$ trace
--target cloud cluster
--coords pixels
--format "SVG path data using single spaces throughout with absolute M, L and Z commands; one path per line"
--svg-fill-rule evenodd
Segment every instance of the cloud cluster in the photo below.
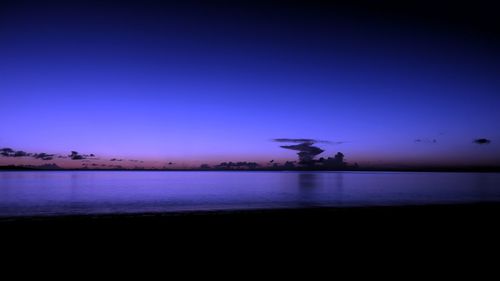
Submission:
M 71 153 L 68 157 L 73 160 L 81 160 L 90 159 L 88 158 L 92 159 L 96 156 L 93 154 L 80 154 L 76 151 L 71 151 Z
M 41 152 L 43 153 L 30 153 L 20 150 L 14 150 L 10 148 L 2 148 L 0 151 L 0 156 L 5 157 L 30 157 L 36 159 L 45 160 L 45 161 L 54 159 L 56 157 L 62 159 L 69 158 L 73 160 L 77 160 L 96 159 L 94 154 L 80 154 L 75 151 L 71 151 L 71 154 L 67 156 L 52 154 Z
M 16 151 L 10 148 L 4 148 L 0 149 L 0 155 L 6 157 L 17 157 L 30 156 L 30 154 L 23 151 Z
M 321 154 L 325 150 L 313 145 L 316 143 L 331 143 L 327 141 L 312 139 L 299 139 L 281 138 L 273 139 L 273 141 L 278 142 L 285 142 L 298 143 L 293 145 L 284 145 L 280 146 L 281 148 L 299 151 L 297 154 L 299 158 L 299 162 L 303 164 L 312 162 L 315 156 Z
M 47 160 L 52 160 L 54 158 L 54 154 L 40 153 L 36 154 L 31 155 L 36 159 Z
M 0 149 L 0 156 L 7 157 L 31 157 L 36 159 L 47 160 L 51 160 L 53 159 L 55 155 L 54 154 L 42 153 L 30 153 L 20 150 L 14 150 L 10 148 L 4 148 Z

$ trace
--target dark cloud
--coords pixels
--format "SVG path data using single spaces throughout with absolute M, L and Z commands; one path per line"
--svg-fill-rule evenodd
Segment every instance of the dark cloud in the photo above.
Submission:
M 81 160 L 86 159 L 81 155 L 77 154 L 77 152 L 72 152 L 72 154 L 68 156 L 73 160 Z
M 297 138 L 274 138 L 276 139 L 272 139 L 272 141 L 277 142 L 296 143 L 300 143 L 298 144 L 305 143 L 321 143 L 338 145 L 341 144 L 346 143 L 346 141 L 337 141 L 321 140 L 317 139 Z
M 478 138 L 480 139 L 475 139 L 473 142 L 480 145 L 489 144 L 491 143 L 491 140 L 484 138 Z
M 14 151 L 14 150 L 10 148 L 4 148 L 0 149 L 0 155 L 7 157 L 10 157 L 12 153 L 13 155 Z
M 71 154 L 67 156 L 73 160 L 84 160 L 89 158 L 93 158 L 96 156 L 93 154 L 80 154 L 76 151 L 71 151 Z
M 36 154 L 31 155 L 36 159 L 47 160 L 52 160 L 54 158 L 54 154 L 40 153 Z
M 332 142 L 324 140 L 310 139 L 306 139 L 296 138 L 298 139 L 290 138 L 277 138 L 273 139 L 274 142 L 278 142 L 295 143 L 332 143 Z
M 299 160 L 301 163 L 305 163 L 309 162 L 313 160 L 315 156 L 320 154 L 325 151 L 324 150 L 318 147 L 314 146 L 310 143 L 300 143 L 302 144 L 279 146 L 286 149 L 300 151 L 296 154 L 299 156 Z
M 55 154 L 41 153 L 29 153 L 21 150 L 17 150 L 17 151 L 10 148 L 4 148 L 0 149 L 0 155 L 4 157 L 32 157 L 36 159 L 47 160 L 51 160 L 54 158 Z
M 13 158 L 14 157 L 23 157 L 30 156 L 30 154 L 24 151 L 15 151 L 14 154 Z
M 0 156 L 5 157 L 31 157 L 35 159 L 47 160 L 51 160 L 55 158 L 65 159 L 66 158 L 70 158 L 73 160 L 84 160 L 89 158 L 92 159 L 97 159 L 94 154 L 80 154 L 75 151 L 71 151 L 71 154 L 67 156 L 61 155 L 52 154 L 44 153 L 30 153 L 20 150 L 15 150 L 11 148 L 2 148 L 0 151 Z
M 431 144 L 433 143 L 437 143 L 437 140 L 435 139 L 415 139 L 414 142 L 417 143 L 427 143 Z
M 33 155 L 24 151 L 16 151 L 10 148 L 3 148 L 1 149 L 0 150 L 0 155 L 6 157 L 24 157 L 31 156 Z
M 281 148 L 299 151 L 297 154 L 299 157 L 299 162 L 303 164 L 307 163 L 311 163 L 314 159 L 315 156 L 321 154 L 325 150 L 313 145 L 316 143 L 332 143 L 327 141 L 312 139 L 298 139 L 280 138 L 278 139 L 274 139 L 275 142 L 284 142 L 299 143 L 292 145 L 284 145 L 280 146 Z

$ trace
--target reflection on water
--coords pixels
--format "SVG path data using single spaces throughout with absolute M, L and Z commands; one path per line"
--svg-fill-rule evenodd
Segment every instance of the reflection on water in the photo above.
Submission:
M 338 206 L 342 205 L 342 201 L 343 185 L 343 173 L 341 172 L 337 172 L 339 173 L 336 173 L 336 181 L 335 189 L 334 193 L 335 193 L 337 198 L 336 202 Z
M 343 178 L 344 172 L 331 172 L 330 174 L 329 181 L 325 183 L 321 182 L 326 178 L 321 173 L 313 172 L 303 172 L 301 173 L 296 173 L 298 186 L 297 202 L 304 207 L 312 207 L 325 205 L 321 201 L 323 195 L 321 189 L 327 188 L 329 194 L 328 195 L 329 199 L 328 204 L 333 204 L 337 206 L 342 206 Z
M 299 187 L 297 195 L 297 202 L 299 206 L 306 207 L 313 207 L 315 200 L 315 195 L 316 191 L 314 190 L 318 185 L 318 179 L 315 173 L 309 172 L 295 174 L 297 177 L 298 187 Z
M 316 174 L 314 173 L 309 173 L 305 172 L 307 173 L 297 173 L 299 187 L 301 191 L 307 191 L 313 189 L 317 186 L 318 186 L 318 178 Z
M 97 171 L 58 172 L 0 172 L 0 216 L 61 214 L 159 212 L 185 210 L 202 210 L 334 206 L 359 206 L 471 202 L 500 201 L 500 173 L 418 173 L 374 172 L 138 172 Z

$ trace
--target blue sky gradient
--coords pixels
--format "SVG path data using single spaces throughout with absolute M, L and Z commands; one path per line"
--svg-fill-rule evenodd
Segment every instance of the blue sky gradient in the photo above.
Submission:
M 345 8 L 290 5 L 278 2 L 271 4 L 231 4 L 227 2 L 121 2 L 36 2 L 12 1 L 0 5 L 0 95 L 2 100 L 0 146 L 33 152 L 67 154 L 71 150 L 98 155 L 102 159 L 121 157 L 145 160 L 153 166 L 172 161 L 181 166 L 226 161 L 243 161 L 296 160 L 294 151 L 281 149 L 273 138 L 313 138 L 346 143 L 318 145 L 327 150 L 320 156 L 330 156 L 341 150 L 349 161 L 367 165 L 383 165 L 391 163 L 402 165 L 500 165 L 500 110 L 500 56 L 498 41 L 486 34 L 438 25 L 431 26 L 413 21 L 392 21 L 376 15 L 362 15 Z M 42 160 L 0 158 L 0 164 L 37 162 Z M 493 141 L 485 146 L 472 143 L 476 138 L 487 138 Z

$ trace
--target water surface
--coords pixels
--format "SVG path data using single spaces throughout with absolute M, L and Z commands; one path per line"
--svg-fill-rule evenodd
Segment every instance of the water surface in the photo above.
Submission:
M 445 203 L 500 202 L 500 174 L 494 173 L 353 172 L 188 172 L 112 171 L 13 171 L 0 173 L 0 216 L 47 215 L 125 213 L 163 212 L 187 210 L 226 210 L 243 209 L 348 206 L 407 205 Z

